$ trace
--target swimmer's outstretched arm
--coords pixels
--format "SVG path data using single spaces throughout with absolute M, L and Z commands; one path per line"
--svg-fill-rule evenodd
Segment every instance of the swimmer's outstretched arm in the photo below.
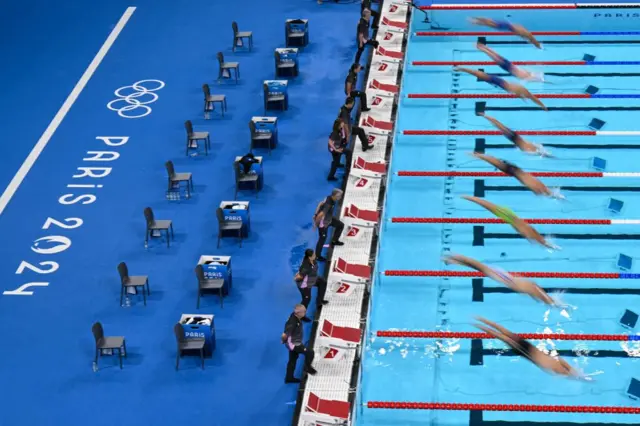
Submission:
M 478 115 L 482 116 L 490 122 L 503 133 L 509 133 L 513 131 L 507 127 L 501 123 L 501 122 L 496 119 L 483 113 Z
M 504 166 L 502 161 L 494 157 L 484 154 L 476 152 L 471 152 L 473 153 L 469 154 L 488 163 L 501 170 L 502 170 Z
M 462 196 L 462 198 L 475 203 L 490 211 L 490 212 L 495 214 L 498 207 L 494 204 L 478 197 L 470 196 L 464 195 L 466 196 Z
M 478 78 L 478 79 L 485 80 L 487 79 L 487 74 L 484 72 L 476 70 L 466 68 L 462 67 L 455 67 L 454 70 L 456 71 L 460 71 L 465 73 L 470 74 Z
M 548 108 L 535 96 L 525 89 L 525 96 L 532 101 L 542 108 L 543 110 L 548 111 Z

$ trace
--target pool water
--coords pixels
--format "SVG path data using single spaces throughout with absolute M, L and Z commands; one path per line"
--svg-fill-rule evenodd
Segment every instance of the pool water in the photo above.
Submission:
M 472 340 L 396 339 L 373 337 L 376 330 L 428 330 L 477 331 L 473 326 L 475 316 L 486 317 L 515 332 L 633 334 L 618 323 L 625 309 L 640 311 L 640 288 L 637 280 L 569 279 L 539 279 L 539 286 L 556 289 L 554 293 L 568 305 L 563 309 L 550 309 L 525 296 L 505 292 L 503 286 L 488 279 L 452 278 L 384 277 L 384 270 L 467 270 L 458 266 L 445 266 L 440 257 L 448 253 L 458 253 L 513 271 L 584 272 L 620 272 L 615 261 L 621 253 L 640 260 L 640 230 L 630 225 L 540 225 L 535 228 L 563 248 L 552 253 L 525 240 L 503 237 L 514 232 L 508 225 L 484 225 L 484 245 L 473 245 L 473 225 L 412 224 L 390 223 L 392 217 L 433 217 L 488 218 L 493 216 L 479 206 L 460 198 L 484 186 L 484 199 L 509 207 L 522 218 L 584 219 L 589 218 L 640 218 L 640 183 L 637 178 L 542 178 L 547 187 L 560 188 L 567 201 L 537 197 L 511 178 L 435 177 L 400 177 L 394 174 L 402 170 L 493 171 L 493 167 L 469 156 L 483 137 L 487 154 L 513 162 L 527 171 L 591 171 L 594 156 L 606 160 L 606 172 L 640 172 L 640 143 L 634 136 L 526 136 L 527 141 L 548 145 L 555 158 L 541 158 L 520 153 L 502 136 L 404 136 L 402 130 L 495 130 L 491 124 L 474 113 L 475 101 L 486 101 L 487 113 L 515 130 L 587 130 L 592 118 L 606 122 L 602 130 L 640 131 L 640 99 L 543 99 L 548 107 L 570 109 L 545 112 L 517 99 L 406 99 L 409 93 L 503 93 L 469 75 L 454 76 L 453 67 L 413 66 L 411 61 L 486 61 L 489 57 L 475 49 L 476 38 L 411 37 L 408 45 L 380 241 L 368 328 L 370 337 L 364 351 L 359 400 L 466 403 L 637 406 L 625 393 L 632 377 L 640 378 L 640 344 L 636 342 L 564 341 L 532 341 L 539 349 L 562 356 L 572 365 L 593 377 L 593 382 L 576 381 L 547 374 L 523 358 L 512 356 L 499 341 L 483 340 L 481 351 L 471 349 Z M 468 425 L 499 421 L 501 426 L 539 422 L 614 423 L 638 423 L 636 416 L 609 414 L 576 415 L 549 413 L 485 412 L 480 417 L 465 411 L 376 410 L 361 408 L 356 416 L 358 425 Z M 582 93 L 589 84 L 598 87 L 601 94 L 640 94 L 640 66 L 535 66 L 524 68 L 547 73 L 545 83 L 524 83 L 532 93 Z M 488 44 L 509 60 L 554 61 L 581 60 L 586 53 L 601 61 L 632 60 L 640 57 L 640 44 L 599 44 L 587 41 L 621 40 L 614 37 L 552 37 L 545 40 L 578 41 L 582 44 L 547 44 L 543 51 L 524 44 Z M 625 203 L 620 213 L 611 212 L 607 207 L 612 198 Z M 413 31 L 427 28 L 414 13 Z M 486 37 L 490 41 L 518 41 L 513 37 Z M 484 68 L 491 73 L 504 73 L 496 66 Z

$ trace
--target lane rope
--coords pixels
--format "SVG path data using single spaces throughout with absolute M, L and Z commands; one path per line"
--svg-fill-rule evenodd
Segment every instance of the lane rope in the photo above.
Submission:
M 576 340 L 591 341 L 640 341 L 640 335 L 608 334 L 579 334 L 541 333 L 513 333 L 523 339 L 532 340 L 545 340 L 549 339 L 553 340 L 572 341 Z M 497 339 L 488 333 L 478 332 L 461 332 L 439 331 L 401 331 L 381 330 L 376 332 L 376 337 L 411 338 L 422 338 L 429 339 L 433 338 L 442 339 L 451 339 L 455 338 L 462 339 Z

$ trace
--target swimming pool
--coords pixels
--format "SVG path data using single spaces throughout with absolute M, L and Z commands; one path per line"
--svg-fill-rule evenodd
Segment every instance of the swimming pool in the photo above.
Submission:
M 406 130 L 485 131 L 495 130 L 486 120 L 475 115 L 476 102 L 486 102 L 486 112 L 515 130 L 586 132 L 594 119 L 604 122 L 601 131 L 637 132 L 640 98 L 608 99 L 542 99 L 551 110 L 547 113 L 517 99 L 485 98 L 486 94 L 503 93 L 467 75 L 455 75 L 451 66 L 416 66 L 413 61 L 489 61 L 475 46 L 477 37 L 411 37 L 407 49 L 384 212 L 368 328 L 371 336 L 380 330 L 474 331 L 474 316 L 490 318 L 513 331 L 525 333 L 633 334 L 618 323 L 625 309 L 638 311 L 640 292 L 637 279 L 538 279 L 538 285 L 556 290 L 568 308 L 551 310 L 524 296 L 513 294 L 491 280 L 460 277 L 385 277 L 385 270 L 462 271 L 466 269 L 444 265 L 440 258 L 447 253 L 460 253 L 511 271 L 620 273 L 617 263 L 619 253 L 638 260 L 640 232 L 632 225 L 536 225 L 541 234 L 550 235 L 563 250 L 551 253 L 514 236 L 510 226 L 498 224 L 461 224 L 391 223 L 392 218 L 491 218 L 490 213 L 460 197 L 475 194 L 495 203 L 511 207 L 520 217 L 560 219 L 639 219 L 640 189 L 637 177 L 564 177 L 542 178 L 549 187 L 560 188 L 567 201 L 540 198 L 522 189 L 516 180 L 505 177 L 421 177 L 397 176 L 398 171 L 440 171 L 489 172 L 495 169 L 467 154 L 476 150 L 513 162 L 529 172 L 598 172 L 640 172 L 637 157 L 640 147 L 635 133 L 589 136 L 554 135 L 526 137 L 530 141 L 545 145 L 556 158 L 543 159 L 521 153 L 500 135 L 454 135 L 430 136 L 402 134 Z M 625 394 L 631 378 L 640 376 L 640 345 L 636 342 L 534 340 L 537 347 L 560 355 L 596 380 L 588 384 L 546 374 L 529 362 L 508 352 L 495 340 L 390 338 L 371 337 L 363 354 L 359 402 L 385 401 L 602 406 L 638 406 Z M 512 61 L 582 61 L 587 54 L 599 61 L 632 61 L 640 57 L 640 36 L 599 35 L 540 37 L 545 49 L 539 51 L 514 37 L 487 36 L 487 45 Z M 638 423 L 637 416 L 616 414 L 568 414 L 533 412 L 394 410 L 359 409 L 357 425 L 468 424 L 494 423 L 501 426 L 542 422 Z M 598 94 L 640 95 L 640 65 L 533 65 L 527 69 L 545 73 L 545 83 L 525 83 L 533 94 L 583 94 L 589 85 L 598 88 Z M 634 25 L 627 19 L 603 21 L 592 9 L 587 16 L 576 11 L 558 10 L 534 17 L 525 11 L 509 11 L 507 17 L 534 30 L 623 31 Z M 436 24 L 454 31 L 484 31 L 464 26 L 463 16 L 505 17 L 505 11 L 442 11 Z M 480 96 L 462 99 L 407 99 L 408 94 L 450 94 L 455 92 Z M 432 31 L 419 11 L 413 14 L 410 32 Z M 495 66 L 484 67 L 490 73 L 503 73 Z

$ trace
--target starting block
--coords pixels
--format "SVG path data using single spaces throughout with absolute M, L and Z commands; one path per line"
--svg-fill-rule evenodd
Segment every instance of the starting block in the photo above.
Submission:
M 350 278 L 354 278 L 356 282 L 362 282 L 369 281 L 371 277 L 371 268 L 369 265 L 355 264 L 351 264 L 339 257 L 337 260 L 333 262 L 333 266 L 331 270 L 334 273 L 346 276 Z M 343 279 L 350 282 L 354 282 L 353 280 L 346 278 Z
M 365 227 L 370 227 L 375 226 L 379 222 L 380 216 L 378 210 L 368 210 L 360 209 L 351 203 L 350 205 L 344 208 L 343 215 L 342 219 L 348 219 L 355 222 L 363 222 L 358 225 Z
M 359 346 L 362 338 L 362 330 L 359 328 L 340 326 L 335 325 L 328 320 L 324 320 L 322 324 L 320 332 L 317 338 L 317 343 L 322 346 L 352 349 Z
M 300 415 L 302 422 L 308 422 L 314 425 L 340 425 L 349 424 L 349 417 L 351 409 L 349 402 L 336 400 L 322 399 L 315 394 L 310 392 L 308 398 Z
M 361 157 L 356 157 L 352 165 L 351 170 L 351 174 L 358 177 L 366 177 L 380 178 L 387 174 L 387 167 L 386 163 L 382 162 L 369 162 Z

